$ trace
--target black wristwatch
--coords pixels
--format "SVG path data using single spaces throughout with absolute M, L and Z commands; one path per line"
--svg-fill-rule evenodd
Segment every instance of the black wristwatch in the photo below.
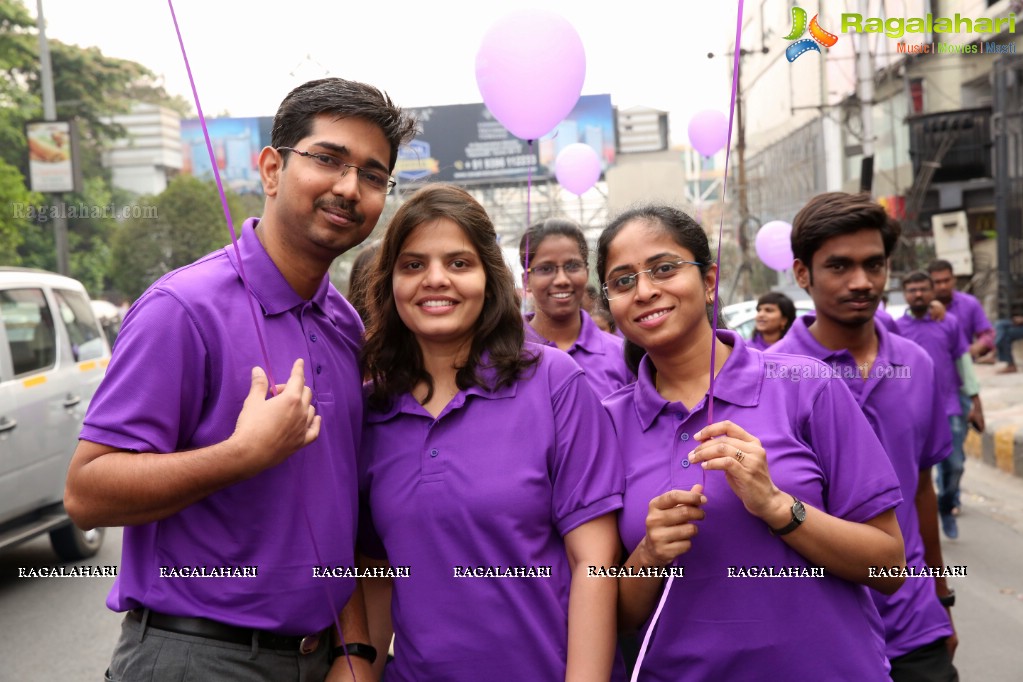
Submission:
M 955 590 L 950 589 L 947 595 L 939 597 L 939 600 L 942 606 L 946 608 L 952 608 L 955 604 Z
M 793 496 L 794 503 L 791 507 L 792 521 L 781 529 L 770 529 L 771 535 L 780 536 L 785 535 L 793 531 L 803 523 L 806 517 L 806 511 L 802 502 Z
M 334 647 L 331 651 L 332 656 L 334 660 L 348 656 L 356 656 L 367 660 L 370 664 L 374 663 L 377 657 L 377 651 L 372 645 L 361 643 L 350 643 L 345 646 Z

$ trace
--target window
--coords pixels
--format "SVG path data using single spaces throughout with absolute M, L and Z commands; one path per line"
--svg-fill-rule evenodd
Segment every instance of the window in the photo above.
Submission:
M 104 342 L 96 323 L 91 307 L 86 298 L 76 291 L 54 290 L 54 294 L 57 301 L 61 317 L 68 332 L 71 344 L 73 357 L 76 362 L 101 357 L 105 352 Z
M 12 289 L 0 291 L 0 317 L 5 328 L 15 376 L 19 376 L 51 368 L 55 365 L 56 355 L 56 337 L 54 323 L 42 289 Z

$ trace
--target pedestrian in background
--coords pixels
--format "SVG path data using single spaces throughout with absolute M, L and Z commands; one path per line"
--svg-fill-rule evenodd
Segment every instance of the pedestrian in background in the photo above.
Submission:
M 779 292 L 768 292 L 761 296 L 757 303 L 754 333 L 748 345 L 752 348 L 763 351 L 783 338 L 796 320 L 796 312 L 794 302 L 787 296 Z
M 484 208 L 462 189 L 433 183 L 417 191 L 396 213 L 388 228 L 375 267 L 364 358 L 370 383 L 365 440 L 360 463 L 360 482 L 365 512 L 362 551 L 380 562 L 410 567 L 410 577 L 394 578 L 391 604 L 369 599 L 370 624 L 392 620 L 395 657 L 383 672 L 386 680 L 592 681 L 609 679 L 615 646 L 615 578 L 588 576 L 589 568 L 613 566 L 618 554 L 615 514 L 621 506 L 623 474 L 610 423 L 579 367 L 561 350 L 526 342 L 511 275 L 498 246 L 495 230 Z M 386 646 L 387 632 L 382 629 L 380 646 Z
M 795 216 L 791 237 L 796 281 L 813 299 L 815 311 L 800 318 L 786 336 L 768 350 L 767 361 L 773 361 L 775 353 L 803 355 L 821 360 L 833 368 L 833 376 L 847 385 L 884 447 L 900 481 L 903 502 L 895 509 L 904 542 L 907 566 L 921 573 L 890 595 L 870 591 L 885 626 L 886 651 L 892 665 L 891 678 L 894 682 L 930 681 L 953 682 L 959 678 L 951 660 L 958 642 L 950 617 L 954 596 L 944 577 L 930 578 L 928 568 L 944 569 L 932 467 L 950 455 L 951 436 L 940 391 L 936 389 L 934 364 L 921 347 L 889 331 L 872 308 L 878 306 L 888 278 L 888 263 L 901 229 L 869 195 L 835 192 L 814 196 Z
M 827 366 L 813 359 L 778 355 L 769 373 L 764 354 L 751 351 L 736 332 L 712 329 L 710 317 L 717 275 L 704 230 L 687 215 L 671 207 L 655 205 L 631 210 L 612 221 L 599 238 L 597 267 L 612 313 L 627 340 L 627 354 L 638 381 L 604 399 L 625 461 L 626 485 L 619 530 L 628 554 L 625 569 L 668 567 L 682 561 L 685 577 L 674 581 L 651 637 L 640 680 L 762 680 L 766 677 L 790 680 L 879 680 L 887 677 L 882 624 L 865 585 L 890 595 L 904 582 L 901 577 L 872 577 L 870 567 L 904 565 L 903 545 L 894 510 L 902 498 L 889 460 L 845 385 L 831 381 Z M 619 622 L 624 631 L 647 628 L 664 586 L 663 574 L 619 579 Z M 714 422 L 708 426 L 711 344 L 715 344 Z M 785 570 L 795 576 L 762 580 Z
M 961 333 L 957 317 L 948 311 L 940 322 L 931 319 L 930 304 L 934 297 L 934 288 L 930 275 L 919 270 L 908 274 L 902 281 L 903 292 L 908 305 L 906 313 L 896 321 L 901 335 L 915 342 L 926 350 L 935 363 L 936 389 L 941 395 L 952 434 L 952 445 L 949 457 L 938 464 L 938 507 L 943 531 L 951 540 L 958 537 L 956 514 L 960 483 L 964 471 L 965 457 L 963 446 L 967 424 L 973 424 L 983 431 L 984 419 L 979 389 L 966 339 Z M 960 395 L 969 397 L 969 410 L 965 412 Z

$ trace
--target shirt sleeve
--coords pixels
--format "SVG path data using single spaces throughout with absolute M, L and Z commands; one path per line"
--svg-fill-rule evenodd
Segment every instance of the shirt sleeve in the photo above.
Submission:
M 131 311 L 124 321 L 105 377 L 90 404 L 80 438 L 129 451 L 168 453 L 177 451 L 198 426 L 207 392 L 206 388 L 207 348 L 196 325 L 179 300 L 163 290 L 153 288 Z
M 552 385 L 552 401 L 555 429 L 555 446 L 551 471 L 553 483 L 552 508 L 553 523 L 563 536 L 583 523 L 621 508 L 624 485 L 624 470 L 616 438 L 609 417 L 581 372 L 576 369 L 557 386 Z
M 902 500 L 899 482 L 887 454 L 845 383 L 840 381 L 827 381 L 814 403 L 809 416 L 810 444 L 817 455 L 826 476 L 824 496 L 827 512 L 834 516 L 856 522 L 864 522 L 898 505 Z

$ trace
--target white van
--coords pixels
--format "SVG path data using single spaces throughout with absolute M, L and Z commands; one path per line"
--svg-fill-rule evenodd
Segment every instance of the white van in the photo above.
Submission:
M 67 469 L 76 445 L 87 407 L 105 373 L 111 355 L 108 342 L 93 313 L 86 289 L 77 280 L 40 270 L 0 267 L 0 550 L 48 532 L 55 552 L 65 561 L 76 561 L 93 555 L 102 547 L 103 529 L 82 532 L 71 523 L 64 510 L 62 500 Z

